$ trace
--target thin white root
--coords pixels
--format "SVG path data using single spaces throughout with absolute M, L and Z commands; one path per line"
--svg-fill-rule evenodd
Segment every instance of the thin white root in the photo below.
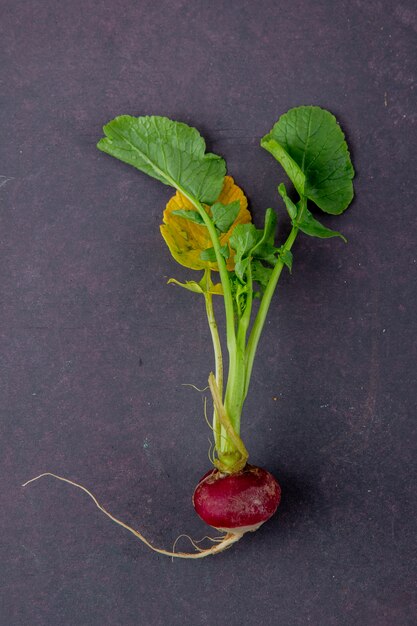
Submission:
M 195 549 L 199 552 L 201 552 L 203 548 L 201 548 L 197 545 L 198 541 L 193 540 L 192 537 L 186 534 L 180 534 L 176 539 L 173 544 L 172 550 L 175 552 L 175 549 L 178 542 L 181 538 L 186 537 L 190 542 Z
M 188 539 L 196 550 L 200 552 L 205 551 L 196 544 L 202 543 L 204 541 L 210 541 L 213 543 L 218 543 L 223 540 L 224 536 L 218 537 L 211 537 L 207 535 L 198 540 L 194 540 L 190 535 L 184 533 L 178 536 L 174 542 L 172 550 L 175 551 L 175 548 L 179 540 L 184 537 Z
M 183 383 L 180 385 L 184 386 L 188 386 L 201 393 L 202 393 L 209 389 L 209 386 L 205 386 L 207 387 L 201 389 L 196 386 L 196 385 L 189 383 Z
M 204 408 L 204 418 L 209 428 L 214 432 L 214 428 L 213 427 L 210 423 L 208 418 L 207 409 L 207 399 L 205 396 L 203 404 Z
M 115 523 L 121 526 L 130 532 L 152 550 L 160 554 L 172 557 L 187 559 L 197 559 L 216 554 L 221 552 L 240 540 L 244 533 L 227 532 L 224 536 L 215 538 L 210 540 L 217 543 L 208 549 L 200 549 L 190 537 L 193 546 L 199 551 L 195 553 L 176 552 L 165 550 L 154 546 L 139 532 L 115 517 L 104 508 L 87 488 L 73 481 L 50 472 L 45 472 L 29 480 L 21 486 L 24 487 L 37 480 L 47 475 L 74 486 L 83 491 L 92 499 L 97 507 L 108 517 Z M 176 541 L 173 545 L 175 549 Z

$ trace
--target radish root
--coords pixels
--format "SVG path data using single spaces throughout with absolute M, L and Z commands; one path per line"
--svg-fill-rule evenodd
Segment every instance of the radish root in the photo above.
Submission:
M 207 387 L 201 389 L 196 386 L 196 385 L 189 383 L 182 383 L 182 386 L 188 386 L 201 393 L 202 393 L 208 390 L 209 388 L 209 386 L 205 386 Z
M 73 481 L 50 472 L 45 472 L 29 480 L 22 485 L 22 488 L 45 476 L 49 476 L 71 485 L 85 492 L 93 501 L 100 510 L 115 523 L 121 526 L 130 532 L 152 550 L 160 554 L 172 557 L 187 559 L 197 559 L 216 554 L 221 552 L 240 540 L 244 533 L 234 532 L 226 532 L 223 537 L 208 538 L 216 544 L 211 547 L 204 549 L 198 547 L 195 542 L 190 538 L 192 545 L 196 548 L 197 552 L 193 553 L 179 552 L 171 551 L 155 547 L 139 532 L 115 517 L 102 506 L 91 492 L 85 487 Z M 182 535 L 174 542 L 174 550 L 177 541 Z

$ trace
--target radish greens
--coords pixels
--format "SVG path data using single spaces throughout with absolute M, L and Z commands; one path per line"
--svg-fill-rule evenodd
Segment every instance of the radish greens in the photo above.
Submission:
M 213 463 L 222 472 L 232 474 L 245 467 L 248 455 L 240 436 L 240 422 L 244 402 L 248 392 L 255 355 L 274 291 L 284 267 L 291 271 L 293 264 L 292 248 L 299 232 L 319 238 L 344 237 L 341 233 L 325 226 L 307 209 L 309 201 L 325 213 L 337 215 L 347 208 L 353 197 L 353 169 L 343 132 L 332 114 L 316 106 L 300 106 L 282 115 L 269 133 L 262 138 L 261 145 L 280 163 L 294 187 L 298 199 L 292 200 L 282 182 L 277 189 L 291 221 L 291 231 L 283 243 L 276 245 L 277 216 L 272 208 L 266 210 L 263 228 L 258 228 L 252 223 L 245 196 L 226 172 L 225 162 L 221 157 L 205 152 L 205 142 L 196 129 L 163 117 L 149 116 L 137 118 L 125 115 L 115 118 L 104 127 L 105 136 L 97 143 L 100 150 L 131 165 L 178 191 L 167 206 L 161 231 L 175 259 L 189 268 L 204 270 L 202 280 L 182 283 L 172 278 L 170 282 L 203 295 L 214 348 L 216 371 L 210 385 L 214 402 L 213 430 L 215 443 Z M 226 341 L 228 353 L 228 377 L 225 386 L 222 350 L 212 302 L 213 295 L 223 296 L 226 316 Z M 212 271 L 219 272 L 220 282 L 215 284 L 212 279 Z M 253 314 L 254 298 L 259 300 L 257 314 Z

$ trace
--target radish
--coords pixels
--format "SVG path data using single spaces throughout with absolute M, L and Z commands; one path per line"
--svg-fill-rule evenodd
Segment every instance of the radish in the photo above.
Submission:
M 193 505 L 198 515 L 208 524 L 216 528 L 230 533 L 243 534 L 249 531 L 255 531 L 274 514 L 279 504 L 281 496 L 281 488 L 271 473 L 261 468 L 247 464 L 241 471 L 230 474 L 222 474 L 218 469 L 212 469 L 203 476 L 196 488 L 193 495 Z
M 248 464 L 248 452 L 240 434 L 242 412 L 249 388 L 254 361 L 271 300 L 284 267 L 291 272 L 293 264 L 292 247 L 299 233 L 319 238 L 344 237 L 340 232 L 329 229 L 316 219 L 308 209 L 308 200 L 323 212 L 336 215 L 345 211 L 353 197 L 353 168 L 344 135 L 333 115 L 317 106 L 303 106 L 287 111 L 261 140 L 261 146 L 271 153 L 284 169 L 298 196 L 296 202 L 290 198 L 283 182 L 277 188 L 290 219 L 291 229 L 285 242 L 276 246 L 277 215 L 271 208 L 266 210 L 263 229 L 255 227 L 243 192 L 227 173 L 223 158 L 205 151 L 205 142 L 197 130 L 185 124 L 158 116 L 133 117 L 125 115 L 115 118 L 104 127 L 105 136 L 97 143 L 100 150 L 127 163 L 176 190 L 163 212 L 161 233 L 174 259 L 183 266 L 203 273 L 200 279 L 181 282 L 173 278 L 169 282 L 203 297 L 213 346 L 215 372 L 210 373 L 208 380 L 213 404 L 211 468 L 200 480 L 194 492 L 193 501 L 196 512 L 206 523 L 225 534 L 211 539 L 213 546 L 204 549 L 192 542 L 197 552 L 187 553 L 164 550 L 153 546 L 141 533 L 110 514 L 84 486 L 48 472 L 29 480 L 25 485 L 43 476 L 52 476 L 82 490 L 90 496 L 100 510 L 116 523 L 127 529 L 154 551 L 182 558 L 202 558 L 222 551 L 238 541 L 247 532 L 256 530 L 275 513 L 281 498 L 281 487 L 268 471 Z M 223 298 L 226 321 L 226 342 L 228 357 L 227 380 L 224 380 L 223 350 L 215 315 L 213 296 Z M 252 310 L 255 299 L 260 302 L 255 315 Z M 218 273 L 219 281 L 212 279 Z

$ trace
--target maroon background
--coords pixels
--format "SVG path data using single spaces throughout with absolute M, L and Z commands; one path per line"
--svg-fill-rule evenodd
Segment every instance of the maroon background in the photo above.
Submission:
M 264 1 L 26 1 L 1 1 L 1 177 L 0 239 L 2 435 L 1 506 L 3 573 L 2 626 L 49 625 L 197 626 L 211 624 L 411 626 L 417 617 L 411 551 L 415 527 L 415 407 L 413 402 L 416 352 L 415 144 L 415 35 L 417 20 L 412 0 Z M 204 385 L 213 361 L 201 298 L 165 284 L 168 277 L 185 278 L 191 274 L 174 264 L 159 234 L 160 214 L 171 191 L 95 149 L 103 124 L 117 114 L 163 114 L 195 125 L 205 134 L 209 149 L 226 157 L 230 172 L 245 189 L 258 224 L 267 205 L 279 209 L 285 235 L 287 221 L 275 186 L 285 178 L 273 158 L 259 147 L 259 139 L 285 110 L 299 104 L 320 104 L 336 114 L 347 134 L 357 172 L 355 203 L 343 217 L 324 220 L 347 235 L 349 243 L 298 238 L 292 277 L 285 273 L 272 307 L 245 412 L 243 431 L 253 462 L 267 466 L 283 483 L 283 504 L 273 521 L 223 555 L 197 562 L 176 561 L 154 554 L 102 515 L 82 492 L 48 478 L 22 490 L 21 482 L 48 469 L 88 485 L 112 512 L 139 528 L 158 545 L 168 547 L 182 531 L 201 537 L 207 530 L 193 512 L 190 498 L 195 482 L 207 469 L 208 434 L 199 394 L 181 383 Z

